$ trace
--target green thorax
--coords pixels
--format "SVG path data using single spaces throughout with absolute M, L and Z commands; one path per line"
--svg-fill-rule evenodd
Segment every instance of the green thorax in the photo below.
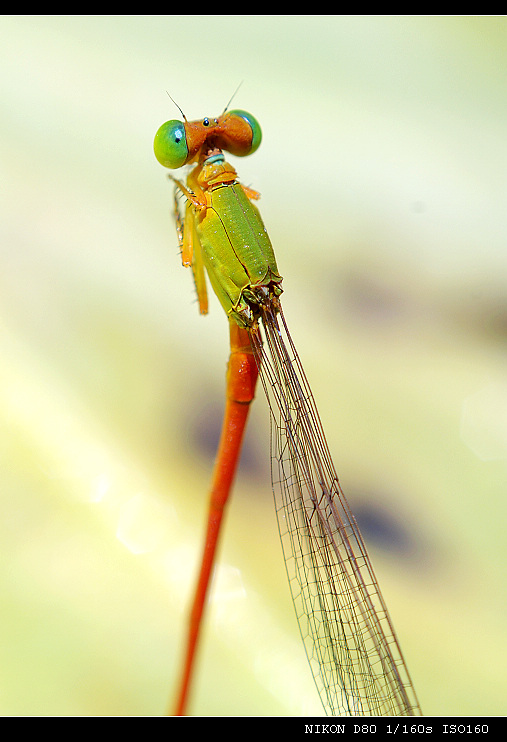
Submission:
M 250 201 L 243 188 L 235 179 L 236 174 L 233 168 L 223 161 L 223 156 L 216 156 L 205 162 L 201 170 L 198 166 L 197 179 L 189 177 L 189 186 L 200 188 L 207 201 L 207 208 L 195 211 L 196 229 L 202 249 L 203 259 L 212 286 L 226 313 L 241 326 L 252 326 L 259 313 L 259 305 L 271 302 L 282 293 L 281 282 L 271 242 L 256 206 Z

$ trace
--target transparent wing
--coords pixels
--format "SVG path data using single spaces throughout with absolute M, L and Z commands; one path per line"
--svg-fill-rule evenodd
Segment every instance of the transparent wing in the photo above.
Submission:
M 280 533 L 288 576 L 301 633 L 314 678 L 326 712 L 330 715 L 417 715 L 421 713 L 389 616 L 354 517 L 340 487 L 313 397 L 281 311 L 261 308 L 265 339 L 264 347 L 258 333 L 252 333 L 252 344 L 260 362 L 260 374 L 271 412 L 272 481 Z

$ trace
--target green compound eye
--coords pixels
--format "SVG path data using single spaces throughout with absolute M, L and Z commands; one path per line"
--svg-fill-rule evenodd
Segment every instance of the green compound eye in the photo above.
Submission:
M 261 143 L 262 137 L 262 131 L 259 123 L 253 115 L 241 109 L 230 110 L 229 114 L 242 118 L 247 122 L 252 132 L 252 140 L 251 145 L 247 154 L 251 154 L 254 153 Z
M 172 169 L 176 169 L 184 165 L 188 156 L 188 148 L 185 127 L 183 123 L 177 120 L 170 120 L 162 125 L 158 130 L 155 136 L 154 143 L 154 152 L 157 159 L 163 166 Z

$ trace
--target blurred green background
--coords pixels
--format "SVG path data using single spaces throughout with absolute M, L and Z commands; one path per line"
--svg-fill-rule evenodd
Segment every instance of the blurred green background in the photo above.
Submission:
M 191 119 L 220 113 L 241 81 L 233 106 L 251 111 L 263 125 L 263 144 L 252 159 L 234 160 L 243 182 L 262 192 L 260 207 L 285 279 L 284 309 L 317 400 L 343 487 L 357 513 L 424 712 L 430 715 L 500 715 L 506 713 L 507 319 L 507 180 L 506 19 L 502 17 L 360 16 L 4 16 L 0 19 L 1 131 L 0 149 L 1 537 L 1 713 L 5 715 L 152 715 L 164 713 L 175 681 L 189 597 L 204 525 L 205 500 L 221 416 L 228 345 L 227 324 L 215 299 L 206 319 L 198 316 L 190 274 L 181 268 L 172 216 L 172 189 L 151 148 L 158 125 L 179 115 L 166 90 Z M 259 390 L 223 540 L 192 706 L 195 715 L 296 715 L 321 713 L 299 637 L 286 583 L 269 484 L 268 416 Z

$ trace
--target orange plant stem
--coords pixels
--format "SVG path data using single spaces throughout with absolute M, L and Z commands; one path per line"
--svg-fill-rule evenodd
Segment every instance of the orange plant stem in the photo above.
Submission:
M 227 373 L 226 394 L 226 404 L 220 441 L 215 463 L 210 494 L 206 535 L 200 571 L 194 595 L 183 667 L 174 715 L 185 715 L 193 673 L 196 653 L 210 579 L 215 559 L 221 524 L 232 486 L 240 454 L 243 436 L 246 425 L 250 404 L 254 396 L 258 374 L 258 370 L 251 346 L 249 332 L 230 321 L 230 355 Z

